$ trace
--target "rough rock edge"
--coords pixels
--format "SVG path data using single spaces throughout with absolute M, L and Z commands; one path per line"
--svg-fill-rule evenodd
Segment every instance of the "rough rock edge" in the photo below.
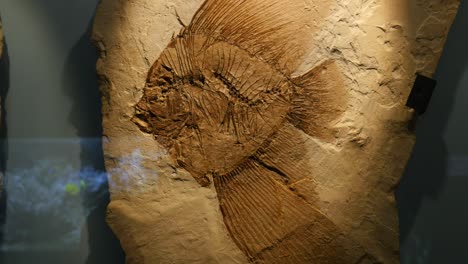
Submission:
M 347 127 L 347 140 L 351 138 L 350 142 L 358 148 L 364 149 L 374 140 L 372 131 L 380 130 L 384 131 L 384 137 L 388 134 L 394 134 L 393 145 L 403 144 L 405 151 L 397 150 L 398 146 L 385 150 L 386 145 L 381 145 L 371 148 L 376 149 L 383 148 L 388 157 L 379 157 L 375 165 L 383 165 L 389 162 L 397 165 L 389 171 L 365 166 L 362 170 L 367 179 L 374 179 L 370 184 L 364 184 L 364 179 L 358 179 L 350 189 L 356 188 L 360 184 L 385 190 L 378 199 L 388 199 L 395 208 L 393 191 L 408 159 L 414 142 L 414 134 L 407 130 L 408 123 L 412 117 L 412 112 L 406 109 L 395 111 L 396 107 L 402 107 L 410 88 L 410 82 L 405 82 L 406 88 L 400 87 L 401 83 L 392 83 L 393 79 L 385 74 L 379 73 L 378 60 L 374 60 L 370 57 L 363 56 L 367 61 L 356 61 L 348 57 L 343 57 L 340 49 L 331 46 L 325 48 L 327 56 L 341 58 L 343 63 L 355 69 L 350 76 L 351 81 L 359 82 L 361 75 L 370 72 L 383 75 L 378 84 L 392 92 L 394 87 L 403 89 L 390 100 L 386 101 L 386 96 L 392 96 L 391 92 L 378 99 L 376 104 L 380 107 L 387 107 L 391 109 L 384 118 L 389 120 L 383 127 Z M 431 5 L 425 4 L 421 1 L 412 1 L 419 8 L 428 8 L 427 12 L 430 19 L 436 19 L 419 23 L 420 27 L 415 30 L 417 34 L 408 33 L 399 25 L 390 23 L 382 26 L 381 30 L 385 32 L 384 36 L 391 38 L 394 33 L 398 33 L 398 38 L 403 38 L 413 47 L 411 51 L 417 62 L 414 70 L 406 69 L 400 65 L 396 65 L 396 72 L 409 76 L 408 71 L 425 73 L 427 75 L 432 75 L 441 52 L 440 46 L 445 42 L 445 37 L 459 1 L 454 1 L 450 4 L 444 4 L 444 11 L 453 12 L 452 16 L 444 12 L 437 11 L 437 5 Z M 442 24 L 448 25 L 445 29 L 441 29 L 436 36 L 423 30 L 425 24 L 438 20 Z M 362 219 L 348 225 L 344 220 L 345 225 L 362 230 L 372 227 L 374 219 Z M 349 199 L 359 201 L 362 194 L 355 189 L 353 193 L 348 193 L 349 196 L 356 196 Z M 354 93 L 369 95 L 376 92 L 367 90 L 353 90 Z M 417 52 L 422 46 L 431 54 L 426 58 L 421 52 Z M 367 9 L 377 7 L 377 1 L 368 1 Z M 344 1 L 340 1 L 342 10 L 352 11 Z M 104 57 L 107 53 L 102 41 L 99 46 Z M 112 82 L 100 71 L 103 80 L 109 84 Z M 389 175 L 388 179 L 382 179 L 378 176 L 383 173 Z M 396 152 L 408 153 L 400 157 L 394 157 Z M 351 29 L 357 31 L 364 29 L 351 25 Z M 365 83 L 352 86 L 358 88 L 366 87 Z M 368 120 L 362 120 L 358 123 L 366 124 Z M 329 208 L 324 204 L 324 211 L 328 212 Z M 108 100 L 112 99 L 104 95 L 103 99 Z M 405 56 L 399 52 L 394 56 Z M 332 213 L 340 208 L 330 209 Z M 409 40 L 411 36 L 415 36 L 414 40 Z M 380 241 L 371 241 L 378 245 Z M 103 111 L 104 116 L 110 111 Z M 326 40 L 318 43 L 327 43 Z M 362 113 L 369 109 L 363 109 Z M 146 57 L 144 59 L 150 64 Z M 371 153 L 374 151 L 366 150 Z

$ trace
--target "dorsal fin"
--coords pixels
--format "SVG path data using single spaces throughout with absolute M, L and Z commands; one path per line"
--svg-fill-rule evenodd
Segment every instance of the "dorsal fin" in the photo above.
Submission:
M 246 50 L 252 55 L 265 61 L 281 71 L 286 75 L 290 75 L 300 64 L 303 57 L 311 46 L 313 29 L 317 26 L 315 22 L 325 15 L 323 11 L 312 8 L 307 12 L 304 1 L 292 0 L 206 0 L 194 16 L 189 26 L 183 31 L 187 34 L 202 34 L 218 40 L 222 40 Z M 329 0 L 320 4 L 320 8 L 327 9 Z

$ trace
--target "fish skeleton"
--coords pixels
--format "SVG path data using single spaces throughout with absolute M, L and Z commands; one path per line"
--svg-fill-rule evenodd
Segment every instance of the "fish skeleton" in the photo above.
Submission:
M 203 186 L 215 185 L 225 224 L 234 241 L 252 263 L 356 263 L 365 258 L 371 258 L 358 243 L 345 234 L 324 214 L 314 206 L 313 201 L 305 201 L 289 184 L 309 176 L 311 172 L 297 166 L 301 147 L 299 139 L 303 134 L 326 141 L 334 141 L 333 121 L 343 114 L 347 96 L 339 77 L 339 69 L 333 61 L 327 60 L 300 76 L 292 77 L 310 44 L 303 40 L 298 30 L 303 27 L 298 10 L 301 1 L 257 0 L 206 0 L 196 13 L 188 26 L 184 26 L 178 35 L 174 37 L 149 70 L 142 98 L 135 107 L 135 114 L 132 120 L 142 131 L 152 134 L 161 145 L 168 149 L 173 161 L 188 171 Z

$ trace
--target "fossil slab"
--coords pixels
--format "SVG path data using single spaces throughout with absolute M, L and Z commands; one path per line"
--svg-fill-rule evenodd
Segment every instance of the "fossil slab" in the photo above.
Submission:
M 414 144 L 414 135 L 408 128 L 414 113 L 404 105 L 417 72 L 430 76 L 434 71 L 448 31 L 458 6 L 458 1 L 415 0 L 411 1 L 388 1 L 380 0 L 352 3 L 343 0 L 331 1 L 228 0 L 168 1 L 135 0 L 131 1 L 103 0 L 98 8 L 93 37 L 101 53 L 97 66 L 103 98 L 104 149 L 111 190 L 111 202 L 108 209 L 108 222 L 121 241 L 130 263 L 399 263 L 398 221 L 393 192 Z

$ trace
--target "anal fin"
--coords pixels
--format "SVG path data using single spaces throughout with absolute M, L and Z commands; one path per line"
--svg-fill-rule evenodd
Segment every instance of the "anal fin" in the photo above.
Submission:
M 329 142 L 333 142 L 336 137 L 336 132 L 334 128 L 334 122 L 343 114 L 346 109 L 347 103 L 347 93 L 340 70 L 333 60 L 327 60 L 308 72 L 292 80 L 296 87 L 296 91 L 293 100 L 293 107 L 288 116 L 288 120 L 295 126 L 309 135 L 323 140 Z
M 218 195 L 225 223 L 232 237 L 241 250 L 255 263 L 295 263 L 299 264 L 322 263 L 346 264 L 356 263 L 365 253 L 361 246 L 341 232 L 339 228 L 321 212 L 291 191 L 283 184 L 275 179 L 279 178 L 275 172 L 263 166 L 254 159 L 248 159 L 234 171 L 226 175 L 214 177 L 214 182 Z

